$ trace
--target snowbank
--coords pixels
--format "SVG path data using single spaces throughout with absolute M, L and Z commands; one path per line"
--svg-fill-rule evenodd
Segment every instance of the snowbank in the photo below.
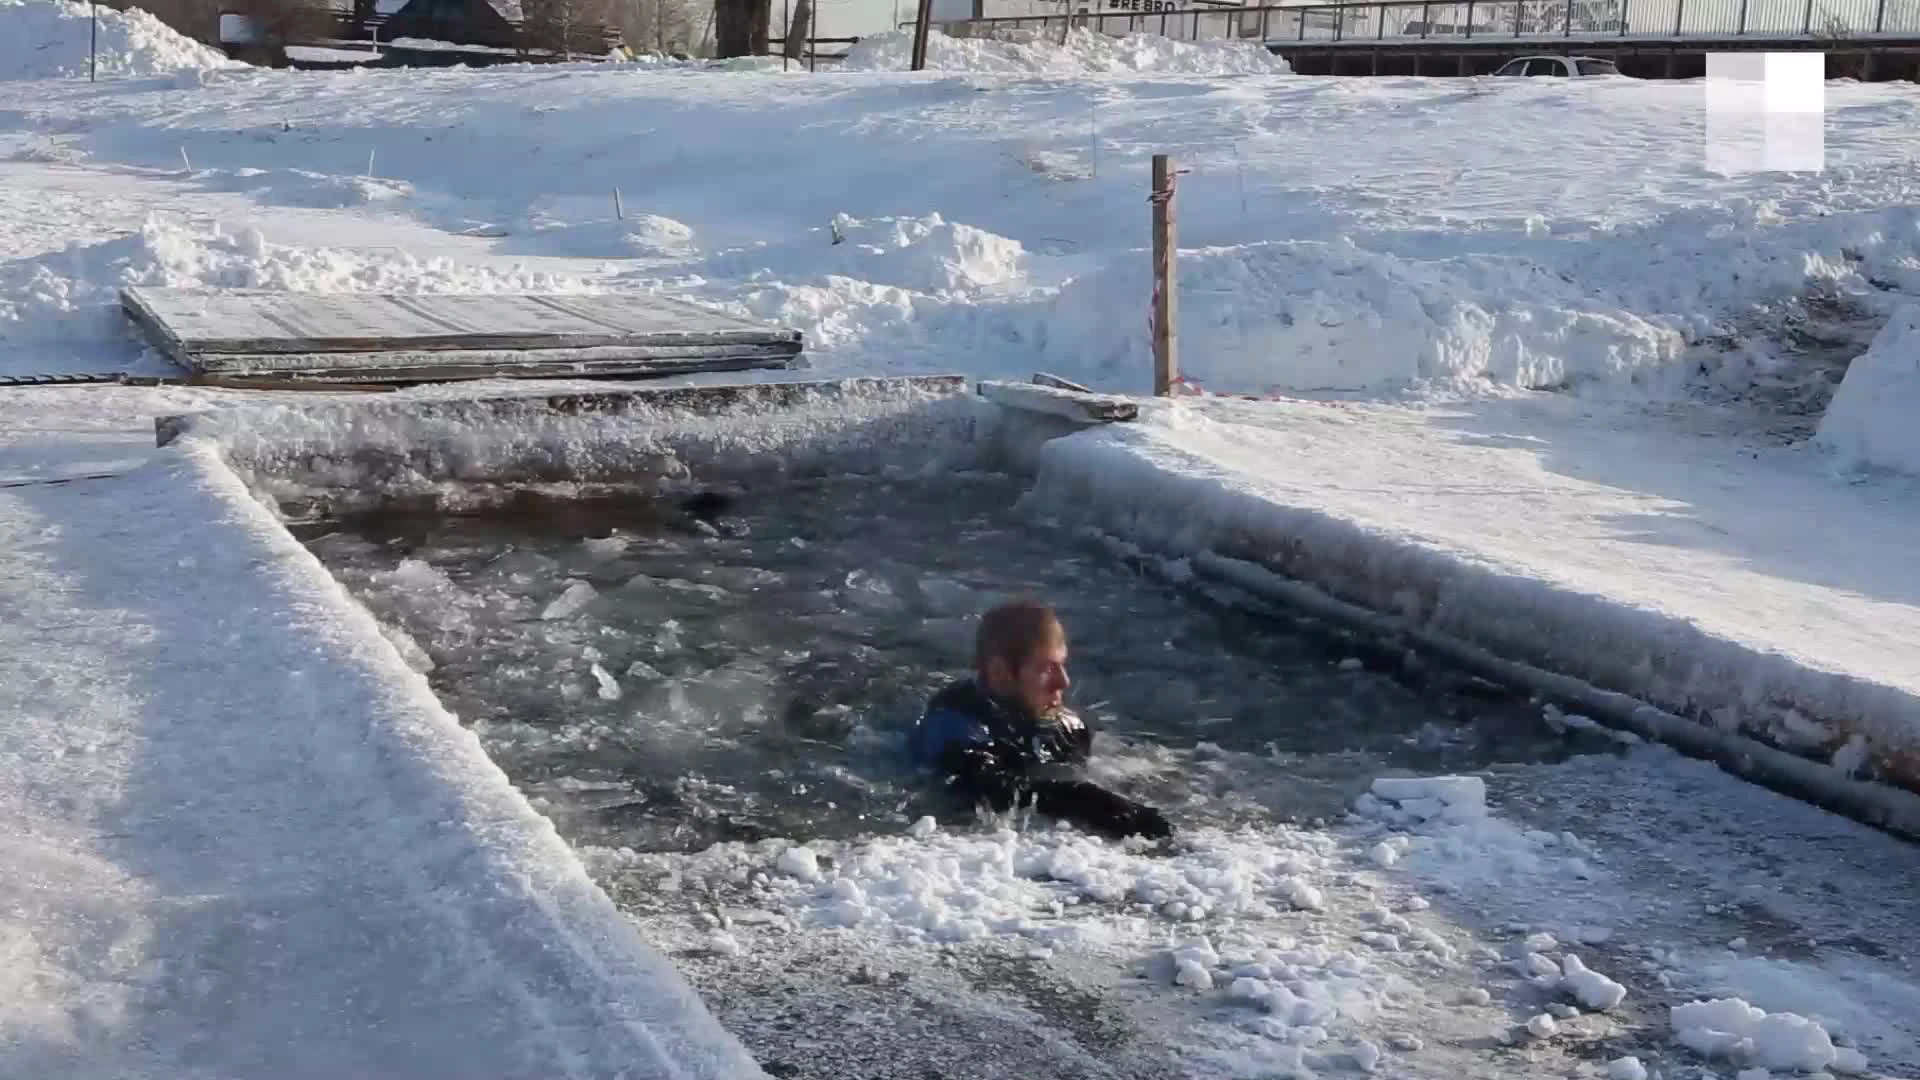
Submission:
M 0 882 L 7 961 L 0 978 L 0 1073 L 11 1076 L 207 1076 L 640 1075 L 730 1080 L 764 1075 L 671 966 L 592 882 L 576 857 L 381 635 L 375 622 L 204 447 L 181 447 L 112 482 L 8 492 L 0 504 L 0 538 L 10 562 L 0 594 L 0 752 L 7 880 Z
M 1222 555 L 1264 568 L 1370 611 L 1392 614 L 1427 632 L 1646 700 L 1727 732 L 1739 732 L 1853 773 L 1913 783 L 1901 756 L 1920 744 L 1920 683 L 1900 631 L 1912 614 L 1894 581 L 1879 582 L 1887 598 L 1857 599 L 1872 581 L 1799 578 L 1800 569 L 1755 576 L 1736 588 L 1751 592 L 1759 607 L 1750 612 L 1727 600 L 1727 574 L 1717 558 L 1697 567 L 1710 587 L 1692 581 L 1694 569 L 1639 567 L 1647 551 L 1624 542 L 1612 523 L 1620 515 L 1672 513 L 1666 501 L 1593 508 L 1607 528 L 1593 530 L 1581 499 L 1597 499 L 1603 493 L 1577 485 L 1553 497 L 1583 506 L 1581 523 L 1545 555 L 1488 536 L 1486 520 L 1470 512 L 1457 530 L 1453 513 L 1464 506 L 1456 480 L 1430 498 L 1423 476 L 1442 464 L 1450 470 L 1495 468 L 1473 475 L 1500 491 L 1562 488 L 1535 463 L 1510 475 L 1505 459 L 1461 449 L 1487 436 L 1464 424 L 1458 437 L 1399 439 L 1383 410 L 1352 414 L 1339 407 L 1301 404 L 1273 429 L 1216 423 L 1189 405 L 1152 407 L 1141 424 L 1115 425 L 1048 442 L 1041 454 L 1032 500 L 1053 513 L 1084 513 L 1092 523 L 1164 556 Z M 1863 507 L 1800 478 L 1759 475 L 1772 483 L 1792 482 L 1777 493 L 1787 505 L 1806 498 L 1839 514 L 1861 515 Z M 1832 610 L 1816 629 L 1800 615 L 1791 642 L 1774 626 L 1778 610 Z M 1876 537 L 1887 511 L 1846 519 Z M 1507 417 L 1489 430 L 1528 445 Z M 1832 539 L 1810 534 L 1805 540 L 1830 556 Z M 1527 536 L 1545 523 L 1526 510 Z M 1689 558 L 1663 546 L 1668 561 Z M 1378 501 L 1392 491 L 1393 510 Z
M 1254 43 L 1221 41 L 1183 42 L 1147 33 L 1116 37 L 1075 27 L 1064 44 L 1035 35 L 1029 37 L 1009 35 L 996 39 L 960 39 L 931 30 L 928 39 L 926 65 L 928 70 L 1052 76 L 1118 73 L 1156 73 L 1217 76 L 1255 74 L 1283 74 L 1291 71 L 1285 60 Z M 840 71 L 905 71 L 911 67 L 912 32 L 901 30 L 863 38 L 849 50 Z
M 91 13 L 88 5 L 60 0 L 0 0 L 0 76 L 0 80 L 43 79 L 85 76 L 89 69 Z M 217 51 L 181 35 L 141 8 L 119 11 L 101 5 L 97 10 L 99 29 L 97 64 L 101 76 L 147 76 L 180 73 L 198 73 L 247 67 Z
M 584 282 L 548 274 L 459 264 L 444 258 L 421 259 L 402 251 L 288 247 L 268 242 L 257 227 L 201 228 L 154 216 L 130 236 L 74 246 L 42 256 L 0 264 L 0 345 L 40 342 L 127 341 L 134 335 L 119 306 L 119 289 L 129 285 L 190 288 L 262 289 L 304 292 L 491 293 L 524 291 L 589 292 Z M 380 197 L 383 182 L 296 174 L 277 178 L 290 199 L 297 193 L 320 203 Z M 267 174 L 243 170 L 220 179 L 245 188 L 269 182 Z
M 1838 464 L 1845 468 L 1878 467 L 1920 476 L 1920 371 L 1920 304 L 1905 306 L 1890 319 L 1866 353 L 1854 358 L 1820 422 L 1816 441 L 1833 452 Z

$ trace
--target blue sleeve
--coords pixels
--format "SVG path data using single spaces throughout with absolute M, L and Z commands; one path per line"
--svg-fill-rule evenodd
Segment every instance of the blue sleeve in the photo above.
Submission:
M 921 716 L 908 745 L 917 763 L 929 767 L 936 766 L 950 746 L 969 744 L 983 745 L 991 741 L 988 728 L 970 715 L 952 709 L 934 709 Z

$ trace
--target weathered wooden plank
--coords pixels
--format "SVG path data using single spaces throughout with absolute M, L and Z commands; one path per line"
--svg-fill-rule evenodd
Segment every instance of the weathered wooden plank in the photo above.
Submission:
M 1044 372 L 1038 372 L 1033 375 L 1032 382 L 1037 385 L 1084 394 L 1094 393 L 1089 387 L 1067 380 L 1059 376 Z
M 465 361 L 443 359 L 475 354 L 417 354 L 417 359 L 406 361 L 390 360 L 371 367 L 344 363 L 336 366 L 198 373 L 202 378 L 228 380 L 244 378 L 263 388 L 275 382 L 323 384 L 332 382 L 404 384 L 461 381 L 492 378 L 531 379 L 660 376 L 696 373 L 783 369 L 791 363 L 791 356 L 746 355 L 729 357 L 696 356 L 584 360 L 558 362 L 529 359 L 527 354 L 499 353 Z
M 428 350 L 401 349 L 345 353 L 189 354 L 186 366 L 197 372 L 244 374 L 364 372 L 370 374 L 421 366 L 464 367 L 492 364 L 525 368 L 577 368 L 583 365 L 646 365 L 655 363 L 760 361 L 769 366 L 784 366 L 801 352 L 796 346 L 732 345 L 709 346 L 631 345 L 571 349 L 516 350 L 512 349 Z
M 978 393 L 1002 407 L 1057 416 L 1082 423 L 1104 423 L 1137 419 L 1139 407 L 1136 402 L 1122 397 L 1082 393 L 1047 386 L 1010 382 L 986 381 L 978 384 Z
M 698 414 L 712 414 L 738 408 L 786 408 L 814 398 L 904 391 L 937 396 L 952 396 L 965 393 L 966 378 L 956 375 L 931 376 L 859 377 L 834 380 L 794 380 L 708 385 L 641 386 L 547 394 L 518 394 L 446 399 L 422 398 L 379 403 L 382 408 L 402 408 L 424 417 L 479 408 L 509 419 L 545 411 L 566 415 L 615 415 L 641 408 L 670 409 Z M 179 414 L 155 418 L 156 446 L 165 447 L 187 433 L 198 414 Z
M 217 292 L 129 287 L 123 291 L 123 305 L 155 342 L 172 353 L 235 354 L 498 349 L 529 350 L 647 345 L 709 346 L 759 344 L 801 346 L 799 331 L 760 324 L 670 298 L 649 295 L 573 296 L 330 294 L 298 294 L 249 291 Z

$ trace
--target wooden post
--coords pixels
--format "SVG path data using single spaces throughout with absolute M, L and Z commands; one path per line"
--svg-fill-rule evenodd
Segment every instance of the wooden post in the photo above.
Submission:
M 920 71 L 925 69 L 926 58 L 932 6 L 932 0 L 919 0 L 917 10 L 912 52 L 911 70 Z
M 1152 159 L 1152 246 L 1154 289 L 1152 304 L 1152 333 L 1154 357 L 1154 394 L 1161 397 L 1171 396 L 1178 369 L 1175 348 L 1175 237 L 1173 203 L 1175 175 L 1168 154 L 1155 154 Z
M 90 82 L 97 81 L 97 33 L 98 27 L 97 2 L 91 2 L 90 7 L 90 39 L 89 78 Z

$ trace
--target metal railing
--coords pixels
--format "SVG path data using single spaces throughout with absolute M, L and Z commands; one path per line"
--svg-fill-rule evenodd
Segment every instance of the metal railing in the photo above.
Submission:
M 1185 40 L 1239 39 L 1283 46 L 1288 43 L 1540 40 L 1765 38 L 1830 42 L 1861 38 L 1920 37 L 1920 0 L 1358 0 L 1350 3 L 1238 8 L 1194 8 L 1150 13 L 1104 12 L 977 19 L 939 25 L 951 37 L 1059 37 L 1069 24 L 1114 36 L 1145 32 Z

